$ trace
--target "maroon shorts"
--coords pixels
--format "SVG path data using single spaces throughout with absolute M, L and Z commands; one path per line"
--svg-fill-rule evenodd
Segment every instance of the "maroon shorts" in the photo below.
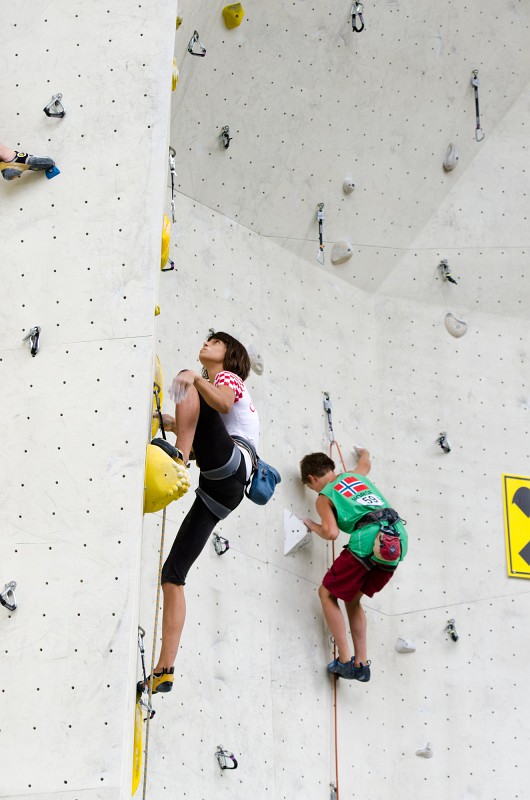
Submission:
M 345 548 L 334 562 L 324 577 L 322 583 L 334 597 L 349 602 L 360 592 L 370 597 L 383 588 L 393 576 L 393 571 L 388 571 L 375 566 L 371 569 L 367 569 L 360 561 L 355 558 L 349 549 Z

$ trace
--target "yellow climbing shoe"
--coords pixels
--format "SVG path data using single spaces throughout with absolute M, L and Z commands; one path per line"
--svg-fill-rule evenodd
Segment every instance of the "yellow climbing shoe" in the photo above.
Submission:
M 163 668 L 162 673 L 155 673 L 147 678 L 147 687 L 151 681 L 152 683 L 152 694 L 161 693 L 166 693 L 172 690 L 174 681 L 174 667 L 168 668 Z M 143 692 L 146 687 L 144 680 L 137 683 L 137 692 Z

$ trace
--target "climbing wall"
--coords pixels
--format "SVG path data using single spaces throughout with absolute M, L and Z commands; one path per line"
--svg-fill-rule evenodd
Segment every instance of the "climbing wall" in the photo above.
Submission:
M 155 17 L 145 4 L 40 0 L 30 3 L 17 0 L 2 9 L 2 141 L 11 147 L 54 158 L 61 173 L 48 180 L 43 173 L 29 173 L 10 183 L 0 178 L 3 301 L 0 331 L 0 379 L 2 387 L 1 585 L 16 580 L 16 610 L 0 607 L 2 776 L 1 797 L 123 798 L 130 797 L 144 461 L 152 385 L 154 313 L 160 260 L 160 232 L 163 213 L 175 3 L 158 3 Z M 59 91 L 67 114 L 62 118 L 47 117 L 42 110 Z M 35 325 L 41 328 L 40 349 L 33 358 L 23 338 Z
M 527 203 L 528 147 L 529 13 L 522 1 L 454 6 L 422 3 L 421 9 L 399 2 L 364 3 L 364 32 L 352 33 L 349 2 L 247 4 L 241 26 L 226 31 L 218 6 L 183 2 L 175 52 L 181 73 L 172 108 L 171 142 L 176 151 L 176 212 L 171 251 L 176 269 L 162 276 L 156 344 L 169 380 L 178 368 L 198 368 L 197 354 L 209 327 L 230 331 L 263 356 L 264 373 L 247 381 L 262 420 L 261 453 L 279 468 L 284 479 L 271 503 L 263 510 L 246 503 L 217 529 L 231 543 L 228 552 L 218 557 L 211 541 L 190 573 L 187 588 L 188 612 L 172 695 L 156 698 L 147 787 L 151 797 L 332 798 L 336 775 L 332 685 L 324 670 L 333 650 L 321 616 L 317 591 L 332 549 L 317 539 L 294 555 L 283 557 L 283 509 L 303 516 L 311 511 L 315 497 L 300 486 L 296 466 L 304 452 L 329 448 L 322 393 L 330 393 L 336 437 L 350 466 L 354 442 L 372 451 L 372 476 L 408 521 L 410 553 L 387 589 L 366 603 L 373 677 L 369 685 L 339 681 L 336 700 L 339 797 L 385 800 L 390 797 L 520 799 L 530 778 L 526 755 L 530 709 L 526 691 L 528 584 L 506 575 L 501 485 L 501 473 L 528 474 L 527 308 L 530 289 L 525 273 L 529 245 Z M 144 525 L 143 576 L 140 618 L 151 634 L 161 520 L 156 514 Z M 168 507 L 166 549 L 192 499 Z M 237 755 L 238 770 L 221 772 L 214 755 L 219 744 Z M 353 257 L 339 266 L 330 262 L 333 243 L 348 241 Z M 317 203 L 324 203 L 324 266 L 318 263 Z M 193 57 L 186 48 L 195 30 L 207 53 Z M 453 171 L 442 168 L 450 142 L 460 155 Z M 478 70 L 480 123 L 477 142 L 473 70 Z M 399 635 L 415 645 L 414 653 L 398 653 L 394 647 Z M 461 337 L 453 337 L 444 324 L 447 313 L 455 316 Z M 456 284 L 444 279 L 438 265 L 444 259 Z M 226 150 L 218 136 L 226 125 L 232 138 Z M 444 431 L 451 449 L 445 453 L 436 441 Z M 345 179 L 356 184 L 350 195 L 342 191 Z M 455 641 L 446 627 L 454 619 Z
M 526 690 L 528 583 L 506 577 L 501 474 L 529 474 L 528 287 L 526 268 L 530 243 L 527 208 L 530 13 L 523 0 L 472 0 L 461 6 L 379 0 L 364 4 L 364 31 L 351 32 L 351 2 L 248 2 L 241 26 L 227 31 L 218 4 L 181 0 L 182 26 L 175 32 L 176 3 L 143 4 L 16 0 L 3 14 L 3 140 L 12 147 L 54 157 L 61 173 L 49 181 L 41 174 L 1 183 L 4 296 L 0 353 L 3 398 L 2 585 L 16 579 L 17 610 L 0 608 L 3 764 L 0 797 L 130 798 L 135 681 L 140 677 L 136 643 L 137 623 L 144 625 L 149 669 L 163 515 L 142 516 L 143 471 L 155 351 L 161 358 L 167 388 L 176 369 L 198 367 L 197 354 L 210 326 L 231 332 L 263 356 L 264 372 L 247 381 L 262 420 L 261 454 L 280 469 L 283 479 L 272 502 L 262 509 L 246 502 L 217 529 L 231 544 L 221 557 L 209 543 L 187 580 L 188 615 L 171 695 L 155 697 L 144 793 L 149 798 L 316 800 L 339 799 L 387 800 L 396 797 L 516 800 L 527 796 L 530 704 Z M 283 556 L 283 513 L 311 514 L 315 497 L 299 484 L 297 464 L 304 453 L 329 447 L 322 393 L 332 399 L 335 435 L 350 466 L 354 442 L 372 451 L 372 477 L 408 521 L 411 552 L 386 590 L 366 603 L 373 680 L 367 685 L 338 681 L 335 727 L 332 684 L 324 670 L 333 652 L 316 592 L 333 553 L 319 538 L 290 557 Z M 161 218 L 169 211 L 168 132 L 177 156 L 170 272 L 159 273 Z M 164 543 L 167 551 L 193 497 L 192 493 L 167 508 Z M 55 92 L 62 92 L 67 116 L 50 120 L 41 111 Z M 219 745 L 235 754 L 239 769 L 221 772 L 214 754 Z M 324 265 L 318 264 L 317 204 L 324 203 Z M 482 141 L 477 142 L 472 70 L 478 70 Z M 23 338 L 34 325 L 41 326 L 40 351 L 33 359 Z M 341 265 L 331 263 L 332 246 L 344 239 L 353 255 Z M 468 330 L 455 339 L 443 323 L 449 312 Z M 181 74 L 170 108 L 173 46 Z M 450 142 L 460 154 L 454 170 L 442 166 Z M 203 58 L 187 51 L 195 30 L 207 53 Z M 414 643 L 414 653 L 396 652 L 398 635 Z M 438 266 L 445 259 L 456 284 L 444 280 Z M 218 136 L 226 125 L 232 140 L 226 150 Z M 436 444 L 445 431 L 451 452 Z M 454 620 L 456 642 L 446 628 Z

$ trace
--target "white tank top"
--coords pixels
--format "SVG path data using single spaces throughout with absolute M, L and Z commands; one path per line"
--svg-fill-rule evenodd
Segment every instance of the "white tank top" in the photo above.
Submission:
M 214 386 L 228 386 L 233 390 L 235 397 L 233 405 L 228 413 L 220 415 L 230 435 L 236 435 L 246 439 L 257 449 L 259 444 L 259 417 L 246 386 L 239 376 L 229 371 L 221 371 L 215 376 Z M 247 469 L 247 478 L 251 475 L 251 461 L 247 451 L 241 446 Z

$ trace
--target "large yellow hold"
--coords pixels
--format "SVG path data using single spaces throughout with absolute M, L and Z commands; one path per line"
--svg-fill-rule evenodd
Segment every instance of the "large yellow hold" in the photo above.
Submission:
M 232 29 L 238 27 L 242 22 L 244 15 L 244 10 L 241 3 L 233 3 L 235 4 L 228 5 L 223 8 L 222 14 L 225 24 L 228 29 Z
M 173 501 L 181 497 L 188 491 L 190 484 L 188 471 L 183 463 L 173 459 L 159 447 L 148 443 L 146 455 L 144 502 L 144 513 L 153 513 L 161 510 Z
M 172 90 L 173 92 L 176 88 L 179 78 L 179 69 L 177 63 L 176 58 L 173 58 L 172 77 Z
M 169 258 L 170 240 L 170 221 L 167 215 L 164 213 L 163 222 L 162 236 L 161 257 L 161 269 L 163 270 Z

